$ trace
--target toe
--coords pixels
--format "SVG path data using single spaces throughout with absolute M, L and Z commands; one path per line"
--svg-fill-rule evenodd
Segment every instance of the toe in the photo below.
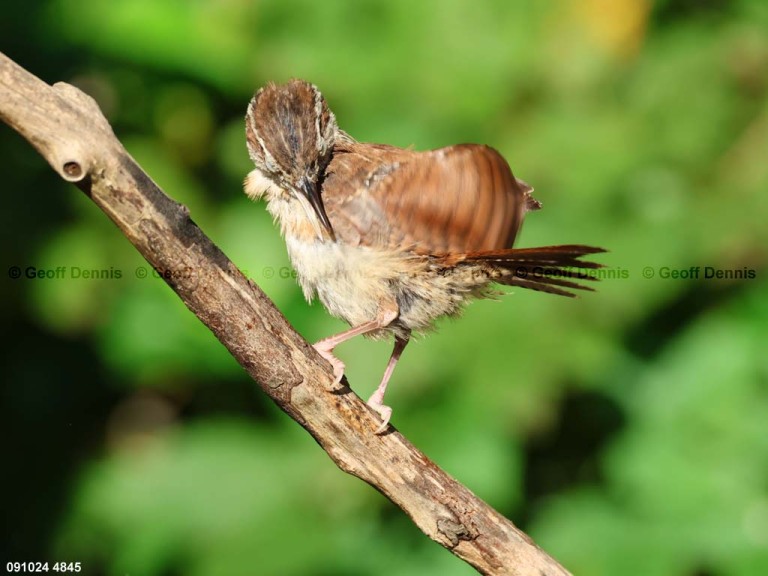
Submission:
M 371 404 L 367 404 L 378 414 L 382 417 L 382 422 L 380 426 L 376 429 L 375 434 L 379 435 L 386 431 L 389 425 L 392 413 L 392 408 L 388 406 L 380 404 Z
M 345 365 L 341 362 L 337 364 L 332 363 L 333 368 L 334 372 L 334 384 L 339 384 L 344 376 L 345 369 Z
M 313 345 L 316 351 L 325 359 L 330 363 L 333 369 L 334 377 L 334 384 L 338 384 L 341 380 L 344 374 L 345 368 L 345 364 L 329 350 L 322 346 L 322 341 Z

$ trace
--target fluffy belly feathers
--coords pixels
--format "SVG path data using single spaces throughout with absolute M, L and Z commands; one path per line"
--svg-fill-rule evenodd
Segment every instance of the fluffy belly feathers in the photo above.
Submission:
M 398 334 L 405 330 L 422 331 L 430 329 L 435 319 L 444 315 L 455 315 L 469 296 L 481 296 L 482 288 L 489 280 L 479 278 L 468 286 L 464 276 L 459 283 L 455 271 L 447 272 L 441 269 L 427 257 L 400 252 L 383 251 L 379 249 L 287 237 L 286 241 L 290 258 L 305 296 L 311 302 L 316 295 L 330 314 L 355 326 L 374 319 L 382 306 L 396 307 L 400 315 L 390 326 L 370 335 L 375 338 L 392 333 Z

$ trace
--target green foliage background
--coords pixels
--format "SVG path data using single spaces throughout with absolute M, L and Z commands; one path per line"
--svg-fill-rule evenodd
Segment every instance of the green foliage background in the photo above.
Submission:
M 768 573 L 768 225 L 768 4 L 762 0 L 311 1 L 53 0 L 5 3 L 0 21 L 0 50 L 48 82 L 73 82 L 96 98 L 129 151 L 170 196 L 186 204 L 202 229 L 269 294 L 302 334 L 312 341 L 343 328 L 318 306 L 308 307 L 290 274 L 285 249 L 263 206 L 249 203 L 240 190 L 248 169 L 242 118 L 252 91 L 270 80 L 306 77 L 321 88 L 343 128 L 358 139 L 426 149 L 461 142 L 484 142 L 501 150 L 519 176 L 532 183 L 545 209 L 530 216 L 518 245 L 585 243 L 609 248 L 603 261 L 621 276 L 601 282 L 599 292 L 574 301 L 519 291 L 470 306 L 463 318 L 408 348 L 388 394 L 397 427 L 441 466 L 518 524 L 576 575 L 760 575 Z M 85 574 L 195 575 L 278 574 L 470 574 L 474 571 L 422 536 L 404 515 L 369 487 L 337 470 L 305 433 L 273 406 L 90 201 L 58 178 L 24 141 L 6 127 L 0 129 L 3 164 L 2 256 L 3 376 L 3 560 L 82 561 Z M 355 391 L 367 398 L 382 372 L 390 344 L 360 341 L 339 348 Z M 661 279 L 662 269 L 687 270 L 696 266 L 755 271 L 755 279 Z M 67 271 L 60 279 L 13 279 L 4 272 L 12 267 Z M 72 279 L 73 268 L 120 271 L 112 280 Z

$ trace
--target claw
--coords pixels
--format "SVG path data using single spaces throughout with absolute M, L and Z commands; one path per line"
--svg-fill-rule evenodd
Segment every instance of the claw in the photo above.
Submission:
M 375 434 L 379 435 L 387 430 L 392 413 L 392 408 L 383 404 L 376 402 L 374 398 L 370 398 L 367 405 L 382 417 L 382 424 L 376 429 Z
M 333 369 L 334 377 L 334 385 L 338 385 L 343 377 L 345 369 L 345 364 L 338 358 L 328 348 L 323 345 L 323 340 L 312 345 L 316 351 L 326 360 L 330 363 Z
M 387 325 L 394 317 L 385 316 L 361 325 L 344 332 L 316 342 L 313 346 L 318 353 L 332 365 L 335 378 L 334 385 L 338 385 L 344 374 L 345 364 L 333 354 L 333 349 L 341 343 L 356 335 L 364 334 Z M 409 341 L 410 331 L 404 336 L 396 336 L 395 345 L 380 383 L 373 395 L 368 400 L 367 405 L 381 417 L 383 423 L 375 430 L 376 435 L 382 434 L 388 427 L 392 412 L 392 408 L 383 404 L 384 397 L 388 382 L 403 350 Z

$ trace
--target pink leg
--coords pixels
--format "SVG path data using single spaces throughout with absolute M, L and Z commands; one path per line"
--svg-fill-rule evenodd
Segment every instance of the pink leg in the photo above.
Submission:
M 398 310 L 386 310 L 378 314 L 376 319 L 362 324 L 340 333 L 318 341 L 313 346 L 319 354 L 329 362 L 333 368 L 335 379 L 335 384 L 338 384 L 343 376 L 345 367 L 344 363 L 333 354 L 334 348 L 340 344 L 356 336 L 371 332 L 386 326 L 392 322 L 398 315 Z
M 367 404 L 382 417 L 382 423 L 375 433 L 380 434 L 387 429 L 392 413 L 391 407 L 384 405 L 383 400 L 389 380 L 402 353 L 409 341 L 409 335 L 404 338 L 396 337 L 393 351 L 386 368 L 380 384 L 369 399 Z

